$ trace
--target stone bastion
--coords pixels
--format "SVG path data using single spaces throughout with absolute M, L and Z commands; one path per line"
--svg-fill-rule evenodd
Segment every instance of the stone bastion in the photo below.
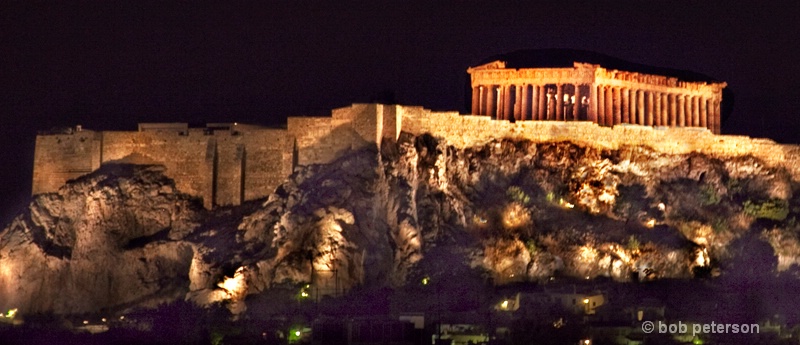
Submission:
M 718 135 L 703 127 L 659 127 L 623 124 L 607 128 L 590 121 L 493 121 L 490 116 L 461 115 L 456 112 L 437 112 L 417 106 L 370 104 L 354 104 L 348 107 L 333 109 L 331 117 L 288 117 L 286 130 L 233 123 L 209 124 L 204 128 L 190 128 L 184 123 L 140 124 L 138 131 L 92 131 L 78 127 L 56 133 L 50 132 L 37 135 L 34 161 L 32 194 L 55 192 L 68 181 L 90 173 L 107 164 L 123 163 L 161 165 L 180 191 L 201 198 L 206 208 L 233 205 L 266 197 L 299 166 L 328 163 L 350 151 L 397 140 L 401 131 L 417 135 L 426 133 L 446 139 L 449 144 L 460 148 L 478 145 L 497 139 L 529 140 L 536 143 L 569 141 L 582 146 L 603 149 L 615 149 L 625 146 L 645 146 L 662 153 L 677 154 L 700 152 L 722 158 L 750 155 L 773 167 L 785 168 L 796 181 L 800 180 L 800 146 L 779 144 L 767 139 L 755 139 L 744 136 Z

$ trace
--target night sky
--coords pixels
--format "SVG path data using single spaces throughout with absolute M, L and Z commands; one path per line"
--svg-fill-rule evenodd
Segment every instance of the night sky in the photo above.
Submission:
M 190 3 L 162 4 L 130 2 L 111 4 L 84 2 L 77 4 L 0 4 L 0 113 L 2 117 L 0 161 L 0 221 L 7 222 L 29 199 L 35 131 L 80 124 L 91 130 L 135 130 L 137 122 L 240 122 L 281 126 L 286 116 L 328 115 L 330 109 L 354 103 L 393 99 L 400 104 L 419 105 L 436 110 L 466 111 L 466 68 L 491 56 L 521 49 L 563 48 L 588 50 L 647 65 L 693 71 L 727 82 L 735 96 L 733 112 L 722 128 L 723 133 L 772 138 L 780 142 L 800 142 L 800 116 L 797 92 L 800 83 L 798 5 L 755 2 L 747 6 L 718 2 L 563 2 L 534 5 L 498 5 L 493 2 L 451 2 L 440 3 L 358 4 L 299 3 L 228 8 Z

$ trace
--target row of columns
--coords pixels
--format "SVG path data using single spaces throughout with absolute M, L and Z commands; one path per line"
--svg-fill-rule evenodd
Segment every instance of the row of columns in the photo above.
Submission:
M 700 96 L 675 93 L 666 93 L 611 86 L 598 85 L 593 88 L 591 112 L 595 114 L 596 123 L 609 126 L 624 123 L 652 126 L 687 127 L 703 127 L 708 128 L 714 133 L 720 133 L 720 103 L 718 99 Z
M 625 123 L 651 126 L 692 127 L 707 127 L 714 133 L 720 133 L 720 101 L 714 98 L 676 93 L 667 93 L 604 85 L 557 84 L 541 85 L 498 85 L 478 86 L 473 88 L 472 109 L 473 114 L 490 116 L 495 119 L 514 120 L 586 120 L 607 126 Z M 589 92 L 588 98 L 584 93 Z
M 494 119 L 513 120 L 585 120 L 589 102 L 586 96 L 582 95 L 581 86 L 568 84 L 534 85 L 503 85 L 479 86 L 473 88 L 472 113 L 490 116 Z M 572 92 L 567 92 L 568 87 L 572 88 Z

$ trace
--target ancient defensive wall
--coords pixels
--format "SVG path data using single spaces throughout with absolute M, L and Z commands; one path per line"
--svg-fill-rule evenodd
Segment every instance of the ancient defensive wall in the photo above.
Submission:
M 224 205 L 234 205 L 268 196 L 298 166 L 328 163 L 349 151 L 371 146 L 379 146 L 384 139 L 396 140 L 402 130 L 417 135 L 427 133 L 447 139 L 450 144 L 459 147 L 481 145 L 495 139 L 509 138 L 530 140 L 538 143 L 560 141 L 569 141 L 583 146 L 601 149 L 616 149 L 626 145 L 642 145 L 661 153 L 678 154 L 701 152 L 724 158 L 751 155 L 774 167 L 785 167 L 795 180 L 800 180 L 800 146 L 779 144 L 767 139 L 754 139 L 743 136 L 717 135 L 703 127 L 656 127 L 624 124 L 607 127 L 588 121 L 493 121 L 490 116 L 462 115 L 455 112 L 435 112 L 421 107 L 373 104 L 355 104 L 350 106 L 333 110 L 331 117 L 289 117 L 286 129 L 272 129 L 234 124 L 211 124 L 206 128 L 189 128 L 184 124 L 142 124 L 138 131 L 95 131 L 75 129 L 64 133 L 46 133 L 37 135 L 33 179 L 33 194 L 55 191 L 67 181 L 95 171 L 103 165 L 117 163 L 154 164 L 164 165 L 166 175 L 175 180 L 177 188 L 182 192 L 202 198 L 207 208 Z
M 299 165 L 328 163 L 348 151 L 371 145 L 379 145 L 383 138 L 397 138 L 400 131 L 400 118 L 395 115 L 397 107 L 374 104 L 356 104 L 349 107 L 334 110 L 331 117 L 290 117 L 287 129 L 273 129 L 237 124 L 210 124 L 205 128 L 190 128 L 184 123 L 156 124 L 140 124 L 138 131 L 90 131 L 78 127 L 58 133 L 43 133 L 37 136 L 33 172 L 32 194 L 54 192 L 68 181 L 90 173 L 107 164 L 124 163 L 164 166 L 166 175 L 173 179 L 179 191 L 202 198 L 205 207 L 236 205 L 268 196 Z
M 166 174 L 173 179 L 180 191 L 203 198 L 205 206 L 210 208 L 216 205 L 232 205 L 266 196 L 292 171 L 293 140 L 285 130 L 251 128 L 242 130 L 232 126 L 225 129 L 163 128 L 133 132 L 113 131 L 99 132 L 84 130 L 58 134 L 46 134 L 37 136 L 33 177 L 33 194 L 55 191 L 67 181 L 94 171 L 102 165 L 117 163 L 152 164 L 163 165 L 166 169 Z
M 459 147 L 466 147 L 484 144 L 494 139 L 509 138 L 530 140 L 537 143 L 567 141 L 583 146 L 601 149 L 618 149 L 624 146 L 645 146 L 662 153 L 673 154 L 685 154 L 693 152 L 700 152 L 724 158 L 750 155 L 763 161 L 770 166 L 786 168 L 796 180 L 800 180 L 800 146 L 779 144 L 767 139 L 728 135 L 716 135 L 706 128 L 698 127 L 658 127 L 624 124 L 607 127 L 586 121 L 565 122 L 561 121 L 518 121 L 514 122 L 493 120 L 488 116 L 459 115 L 455 112 L 440 112 L 434 113 L 422 108 L 404 107 L 403 130 L 412 133 L 429 133 L 435 136 L 447 138 L 450 144 Z

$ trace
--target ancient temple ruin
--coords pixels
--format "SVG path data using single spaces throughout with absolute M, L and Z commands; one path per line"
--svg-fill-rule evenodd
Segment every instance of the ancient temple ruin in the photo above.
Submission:
M 507 62 L 498 60 L 467 69 L 471 77 L 472 99 L 472 114 L 489 116 L 494 119 L 514 121 L 535 120 L 570 121 L 590 121 L 603 126 L 611 126 L 619 124 L 633 124 L 649 126 L 686 127 L 704 127 L 716 134 L 720 133 L 720 106 L 722 99 L 722 90 L 728 85 L 723 82 L 685 81 L 675 77 L 609 69 L 596 64 L 574 62 L 572 67 L 522 68 L 507 68 Z
M 234 123 L 212 123 L 203 128 L 191 128 L 185 123 L 141 123 L 137 131 L 94 131 L 78 126 L 67 131 L 43 132 L 37 136 L 33 171 L 32 194 L 56 192 L 70 180 L 83 176 L 110 164 L 141 164 L 162 166 L 181 192 L 201 198 L 206 208 L 234 205 L 267 197 L 300 166 L 329 163 L 354 150 L 375 147 L 380 148 L 382 143 L 396 141 L 402 132 L 446 138 L 450 144 L 459 147 L 481 145 L 496 139 L 530 140 L 535 143 L 566 141 L 589 147 L 612 149 L 625 145 L 641 145 L 672 154 L 683 154 L 700 150 L 726 155 L 750 154 L 777 165 L 798 154 L 793 150 L 777 153 L 773 142 L 745 137 L 719 136 L 722 94 L 727 83 L 706 81 L 707 76 L 673 73 L 669 70 L 628 67 L 613 60 L 585 55 L 576 57 L 576 51 L 546 51 L 542 55 L 548 59 L 527 60 L 531 52 L 521 51 L 521 55 L 508 55 L 467 70 L 471 77 L 472 97 L 472 114 L 432 111 L 418 106 L 358 104 L 332 110 L 331 116 L 311 117 L 288 117 L 286 128 L 272 128 Z

